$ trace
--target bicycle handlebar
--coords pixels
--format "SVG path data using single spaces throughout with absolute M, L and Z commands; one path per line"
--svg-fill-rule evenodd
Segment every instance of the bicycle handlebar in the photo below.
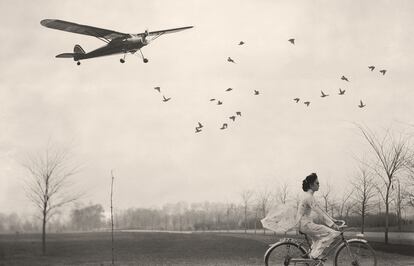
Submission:
M 346 224 L 347 223 L 343 220 L 337 220 L 337 223 L 341 223 L 337 226 L 341 228 L 342 227 L 346 227 L 345 223 Z

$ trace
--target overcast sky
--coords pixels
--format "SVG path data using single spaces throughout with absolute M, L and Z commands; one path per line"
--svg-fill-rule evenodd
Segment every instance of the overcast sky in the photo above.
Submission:
M 1 0 L 0 5 L 0 72 L 0 212 L 31 211 L 20 182 L 25 174 L 19 162 L 27 153 L 44 150 L 48 142 L 72 147 L 74 158 L 85 166 L 75 178 L 77 184 L 88 192 L 84 202 L 101 203 L 108 210 L 111 168 L 115 174 L 115 202 L 118 208 L 159 206 L 167 202 L 238 201 L 240 190 L 264 188 L 276 189 L 278 182 L 288 182 L 292 190 L 300 189 L 302 179 L 311 172 L 318 172 L 321 183 L 330 182 L 338 192 L 346 185 L 357 167 L 352 155 L 360 155 L 367 149 L 354 123 L 361 123 L 375 130 L 391 126 L 398 131 L 404 123 L 413 123 L 414 101 L 414 1 L 274 1 L 136 1 L 43 1 Z M 59 19 L 127 33 L 137 33 L 186 26 L 195 26 L 189 30 L 163 36 L 141 50 L 150 61 L 146 65 L 136 56 L 127 56 L 125 64 L 120 64 L 121 55 L 86 60 L 78 67 L 72 59 L 56 59 L 56 54 L 73 51 L 74 44 L 80 44 L 86 53 L 105 44 L 96 38 L 45 28 L 39 24 L 45 18 Z M 203 132 L 194 133 L 198 121 L 204 125 Z M 237 111 L 243 113 L 234 122 L 228 119 Z M 224 105 L 209 102 L 210 98 L 220 99 Z M 339 87 L 346 90 L 345 96 L 338 96 Z M 168 102 L 162 102 L 162 95 L 173 98 Z M 357 107 L 361 99 L 367 106 L 361 109 Z M 219 130 L 223 123 L 229 123 L 226 130 Z M 349 78 L 349 83 L 340 79 L 343 74 Z M 229 56 L 235 60 L 236 64 L 226 62 Z M 331 96 L 320 98 L 321 90 Z M 308 108 L 302 102 L 306 100 L 312 101 Z M 161 86 L 161 94 L 154 90 L 155 86 Z M 371 72 L 368 68 L 369 64 L 377 67 Z M 295 37 L 295 46 L 287 41 Z M 292 99 L 296 97 L 301 99 L 297 105 Z M 378 72 L 387 69 L 385 76 Z M 256 89 L 261 94 L 252 95 Z

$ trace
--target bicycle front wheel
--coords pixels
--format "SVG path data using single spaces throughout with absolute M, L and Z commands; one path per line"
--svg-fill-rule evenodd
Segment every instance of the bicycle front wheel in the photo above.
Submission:
M 336 254 L 335 259 L 335 266 L 376 266 L 377 262 L 374 250 L 372 248 L 366 241 L 360 240 L 352 240 L 347 242 L 347 244 L 340 247 Z
M 306 252 L 302 247 L 295 243 L 287 242 L 284 242 L 277 244 L 268 249 L 265 256 L 265 265 L 268 266 L 285 266 L 289 265 L 290 259 L 293 258 L 299 258 L 305 254 Z

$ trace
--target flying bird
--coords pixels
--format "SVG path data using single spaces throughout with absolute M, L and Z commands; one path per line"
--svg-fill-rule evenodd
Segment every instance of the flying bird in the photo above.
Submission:
M 295 40 L 296 39 L 292 38 L 287 41 L 291 42 L 294 46 L 295 43 Z
M 229 88 L 225 90 L 228 91 L 226 92 L 233 90 L 232 88 Z
M 245 44 L 243 41 L 240 41 L 238 45 L 241 45 Z
M 197 133 L 201 132 L 201 129 L 198 127 L 195 128 L 195 133 Z
M 344 95 L 345 94 L 345 90 L 341 90 L 341 88 L 339 88 L 339 95 Z
M 170 98 L 166 98 L 164 95 L 163 97 L 163 101 L 166 102 L 170 100 L 172 98 L 168 97 Z
M 230 116 L 229 119 L 233 120 L 234 123 L 236 117 L 234 116 Z
M 368 67 L 372 72 L 375 68 L 375 66 L 368 66 Z
M 323 98 L 329 96 L 329 94 L 325 94 L 321 89 L 321 97 Z
M 210 101 L 215 101 L 216 99 L 215 98 L 211 98 Z
M 224 123 L 220 129 L 222 130 L 227 128 L 228 124 L 227 126 L 227 123 Z
M 153 88 L 159 92 L 160 92 L 160 87 L 156 86 L 158 87 L 155 87 Z
M 231 57 L 228 57 L 227 61 L 232 63 L 236 63 L 235 62 Z
M 241 116 L 242 116 L 240 111 L 236 112 L 236 115 Z
M 296 101 L 297 104 L 300 100 L 300 98 L 296 98 L 292 100 Z
M 198 123 L 198 127 L 196 128 L 203 128 L 203 126 L 199 121 Z
M 222 105 L 222 102 L 220 101 L 218 101 L 217 105 Z
M 259 91 L 258 90 L 254 90 L 254 95 L 259 95 Z
M 383 70 L 378 71 L 383 74 L 384 76 L 387 70 L 383 69 Z
M 307 101 L 303 103 L 308 106 L 311 104 L 309 103 L 311 102 Z
M 344 76 L 342 76 L 341 79 L 342 80 L 349 82 L 348 78 L 347 78 Z
M 363 100 L 360 100 L 360 104 L 357 106 L 360 108 L 362 108 L 366 106 L 362 101 Z

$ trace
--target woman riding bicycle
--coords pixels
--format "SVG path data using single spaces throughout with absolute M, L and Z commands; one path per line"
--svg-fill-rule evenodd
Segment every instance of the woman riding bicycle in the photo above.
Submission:
M 346 239 L 343 234 L 343 228 L 345 228 L 345 221 L 339 221 L 332 218 L 318 206 L 314 197 L 314 193 L 319 190 L 319 183 L 317 175 L 313 173 L 304 179 L 302 187 L 304 192 L 299 205 L 294 202 L 289 202 L 284 204 L 280 204 L 270 211 L 266 217 L 262 220 L 263 227 L 279 233 L 285 233 L 293 229 L 297 229 L 311 238 L 312 242 L 310 250 L 308 249 L 300 242 L 291 238 L 284 238 L 271 245 L 265 252 L 264 261 L 266 266 L 284 265 L 284 266 L 301 264 L 299 265 L 322 265 L 330 253 L 335 249 L 333 262 L 335 266 L 353 265 L 356 266 L 377 266 L 377 260 L 374 251 L 365 239 L 357 238 Z M 325 225 L 317 223 L 314 214 L 316 214 L 318 219 L 322 221 Z M 338 242 L 333 244 L 337 238 Z M 334 223 L 342 224 L 339 226 Z M 331 244 L 332 248 L 328 248 Z M 322 254 L 326 250 L 326 254 Z
M 316 174 L 312 173 L 303 180 L 302 188 L 305 193 L 303 195 L 297 211 L 296 222 L 300 232 L 304 233 L 311 238 L 312 242 L 311 251 L 309 255 L 310 258 L 316 259 L 320 257 L 325 249 L 333 243 L 336 237 L 340 236 L 339 227 L 334 223 L 339 221 L 331 217 L 319 207 L 314 197 L 314 193 L 319 190 L 319 182 Z M 320 224 L 314 222 L 312 212 L 316 213 L 319 219 L 323 221 L 327 226 Z
M 340 234 L 338 226 L 334 223 L 339 221 L 332 218 L 319 207 L 314 197 L 314 193 L 319 190 L 319 182 L 316 174 L 312 173 L 303 180 L 302 188 L 304 192 L 302 196 L 297 210 L 292 204 L 279 205 L 271 211 L 268 214 L 262 221 L 263 227 L 267 228 L 276 232 L 283 233 L 295 228 L 310 237 L 312 241 L 311 252 L 309 253 L 309 257 L 315 259 L 321 257 L 322 253 Z M 315 223 L 314 218 L 314 213 L 317 214 L 317 218 L 327 225 Z

